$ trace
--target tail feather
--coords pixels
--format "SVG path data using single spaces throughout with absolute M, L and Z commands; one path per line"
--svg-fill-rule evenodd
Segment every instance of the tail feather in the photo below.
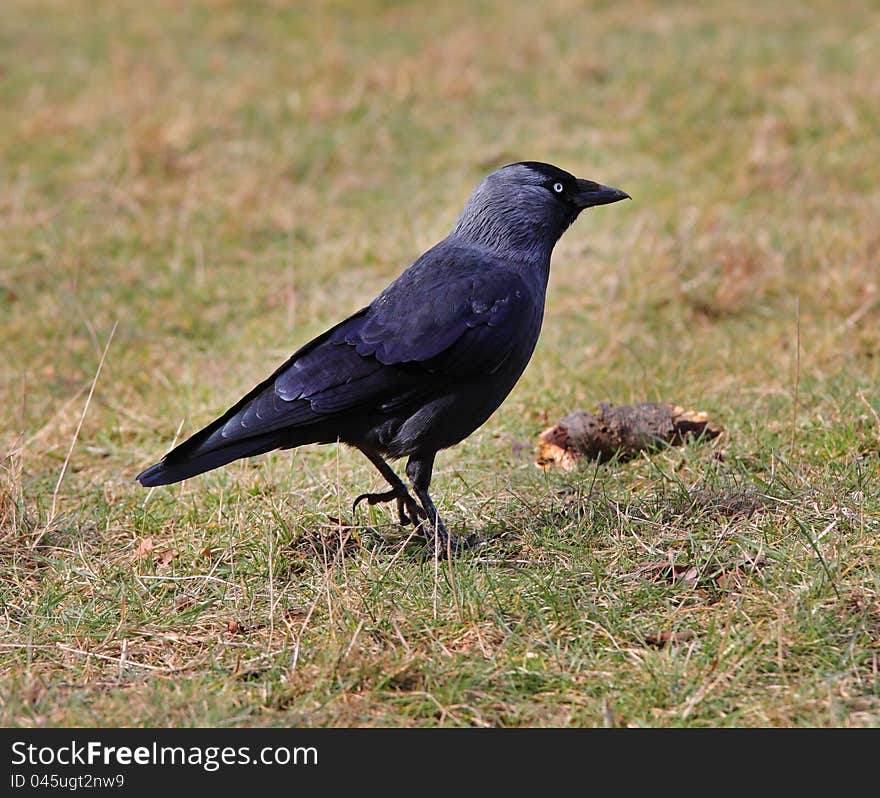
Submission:
M 328 387 L 347 384 L 353 372 L 363 377 L 378 369 L 377 363 L 365 370 L 360 357 L 353 348 L 328 343 L 332 336 L 347 325 L 357 323 L 366 313 L 368 308 L 364 308 L 303 346 L 273 373 L 244 396 L 222 415 L 173 449 L 159 462 L 140 473 L 136 478 L 145 488 L 171 484 L 227 464 L 237 459 L 259 455 L 278 448 L 291 448 L 307 443 L 333 441 L 339 437 L 339 421 L 331 421 L 333 412 L 318 412 L 313 401 L 299 398 L 308 390 L 316 394 Z M 277 390 L 277 380 L 298 369 L 298 362 L 325 344 L 329 347 L 324 354 L 344 358 L 332 368 L 319 360 L 303 373 L 311 374 L 317 383 L 285 383 L 291 394 L 289 398 Z
M 237 459 L 259 455 L 277 448 L 283 444 L 273 435 L 269 441 L 266 436 L 236 442 L 220 448 L 201 453 L 197 451 L 190 454 L 180 454 L 176 448 L 159 462 L 142 471 L 136 478 L 143 487 L 153 487 L 175 483 L 227 464 Z

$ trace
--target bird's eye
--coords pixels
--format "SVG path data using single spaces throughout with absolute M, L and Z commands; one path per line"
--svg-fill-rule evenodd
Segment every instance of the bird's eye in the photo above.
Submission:
M 560 194 L 563 192 L 564 188 L 562 184 L 563 183 L 557 182 L 555 183 L 554 183 L 552 188 L 555 193 Z

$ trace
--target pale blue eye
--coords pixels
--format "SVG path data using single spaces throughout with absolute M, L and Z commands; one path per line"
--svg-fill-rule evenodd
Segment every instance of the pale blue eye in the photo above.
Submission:
M 553 191 L 558 194 L 562 193 L 564 188 L 562 184 L 560 182 L 556 182 L 553 186 Z

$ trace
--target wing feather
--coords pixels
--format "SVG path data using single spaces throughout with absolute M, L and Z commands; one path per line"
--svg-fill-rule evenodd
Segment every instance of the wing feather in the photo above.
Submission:
M 195 446 L 202 452 L 282 429 L 318 423 L 338 414 L 362 410 L 388 412 L 422 399 L 444 381 L 485 375 L 499 369 L 517 345 L 523 319 L 536 301 L 524 280 L 513 270 L 470 251 L 455 250 L 438 253 L 430 250 L 368 306 L 301 348 L 288 361 L 229 410 L 179 448 Z

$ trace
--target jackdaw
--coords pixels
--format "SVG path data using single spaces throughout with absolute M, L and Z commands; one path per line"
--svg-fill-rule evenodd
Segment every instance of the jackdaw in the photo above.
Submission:
M 415 523 L 429 540 L 464 548 L 474 540 L 452 541 L 428 492 L 436 453 L 460 442 L 484 423 L 508 395 L 530 360 L 542 325 L 551 253 L 558 239 L 584 209 L 629 198 L 622 190 L 578 178 L 554 166 L 537 162 L 521 162 L 502 167 L 480 181 L 448 236 L 420 257 L 369 304 L 300 348 L 281 366 L 222 415 L 137 476 L 141 485 L 150 487 L 174 483 L 242 458 L 305 444 L 343 442 L 360 450 L 389 482 L 389 491 L 359 495 L 353 504 L 396 501 L 401 524 Z M 404 458 L 415 498 L 385 459 Z

